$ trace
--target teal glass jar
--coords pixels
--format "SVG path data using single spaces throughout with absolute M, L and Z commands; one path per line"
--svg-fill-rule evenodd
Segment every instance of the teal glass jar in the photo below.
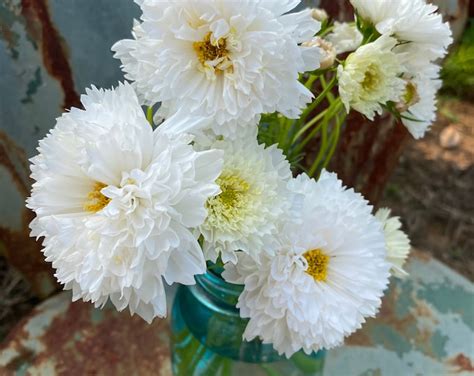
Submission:
M 247 324 L 248 320 L 240 317 L 236 304 L 243 286 L 227 283 L 217 274 L 210 271 L 206 274 L 196 277 L 196 286 L 179 286 L 173 305 L 171 319 L 172 332 L 171 337 L 172 367 L 174 376 L 192 376 L 211 375 L 231 376 L 238 375 L 251 376 L 322 375 L 325 353 L 321 351 L 308 355 L 301 351 L 295 354 L 289 359 L 283 356 L 279 356 L 270 344 L 263 344 L 259 339 L 248 342 L 241 338 Z

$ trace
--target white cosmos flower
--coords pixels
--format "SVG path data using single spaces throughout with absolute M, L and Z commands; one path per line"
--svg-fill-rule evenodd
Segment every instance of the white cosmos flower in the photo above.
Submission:
M 340 54 L 346 52 L 350 52 L 356 50 L 360 45 L 363 39 L 362 35 L 355 25 L 348 23 L 335 21 L 333 31 L 325 38 L 332 43 L 337 53 Z
M 35 181 L 27 206 L 35 211 L 37 217 L 31 222 L 32 236 L 43 237 L 44 254 L 55 269 L 58 281 L 73 291 L 73 298 L 94 302 L 96 306 L 103 306 L 109 297 L 118 310 L 127 308 L 150 322 L 154 316 L 166 316 L 166 303 L 163 278 L 169 283 L 194 284 L 194 275 L 204 273 L 206 269 L 204 257 L 191 229 L 202 224 L 207 214 L 205 204 L 207 199 L 220 191 L 214 180 L 219 176 L 222 166 L 222 151 L 196 152 L 190 144 L 191 139 L 184 135 L 170 137 L 157 130 L 153 131 L 146 119 L 131 86 L 121 84 L 117 89 L 107 90 L 90 89 L 81 99 L 84 110 L 74 108 L 58 118 L 56 126 L 39 144 L 39 154 L 31 160 L 32 177 Z
M 423 137 L 432 124 L 436 120 L 437 108 L 437 93 L 443 84 L 439 78 L 439 74 L 440 66 L 433 64 L 428 64 L 422 71 L 414 74 L 409 71 L 405 73 L 406 85 L 402 99 L 400 104 L 401 106 L 402 123 L 404 124 L 415 139 L 419 139 Z
M 391 271 L 394 276 L 402 278 L 408 275 L 402 268 L 410 251 L 410 241 L 408 237 L 401 229 L 402 224 L 401 223 L 399 217 L 390 217 L 391 210 L 387 208 L 381 208 L 375 213 L 375 217 L 382 223 L 383 227 L 387 252 L 387 260 L 392 266 Z
M 345 337 L 360 328 L 366 317 L 374 317 L 380 306 L 383 292 L 388 283 L 390 265 L 386 261 L 385 244 L 381 225 L 371 213 L 372 208 L 362 197 L 351 189 L 347 190 L 335 175 L 323 171 L 318 183 L 302 174 L 290 182 L 290 188 L 297 197 L 295 210 L 301 214 L 296 218 L 289 216 L 279 235 L 282 245 L 273 257 L 262 252 L 259 264 L 243 253 L 239 253 L 237 265 L 227 264 L 223 276 L 228 282 L 244 284 L 244 289 L 238 301 L 241 316 L 251 318 L 243 335 L 247 341 L 260 336 L 264 343 L 272 343 L 275 349 L 288 357 L 302 348 L 306 353 L 340 345 Z
M 215 261 L 219 254 L 224 262 L 236 262 L 236 251 L 241 250 L 256 259 L 263 250 L 271 253 L 276 246 L 276 238 L 278 230 L 278 224 L 289 206 L 288 193 L 286 186 L 291 176 L 290 166 L 282 152 L 275 145 L 267 148 L 258 144 L 255 137 L 231 141 L 225 140 L 213 142 L 210 147 L 224 151 L 224 166 L 221 174 L 216 182 L 220 186 L 221 194 L 207 200 L 208 218 L 199 228 L 204 238 L 203 248 L 207 259 Z
M 403 72 L 404 67 L 401 63 L 399 56 L 391 51 L 397 42 L 394 38 L 383 36 L 373 42 L 360 47 L 354 52 L 348 56 L 344 64 L 339 65 L 337 74 L 339 85 L 339 91 L 341 99 L 345 106 L 347 111 L 351 108 L 365 115 L 368 119 L 373 120 L 375 113 L 381 114 L 383 110 L 382 106 L 389 101 L 397 102 L 405 89 L 405 81 L 399 77 Z
M 404 44 L 396 48 L 398 52 L 407 52 L 413 55 L 413 60 L 421 64 L 443 57 L 447 53 L 447 48 L 452 42 L 451 31 L 448 23 L 443 23 L 442 17 L 437 11 L 437 6 L 431 4 L 427 4 L 425 0 L 350 0 L 352 4 L 357 11 L 358 15 L 366 21 L 373 23 L 380 34 L 392 36 Z
M 311 17 L 311 10 L 286 14 L 298 5 L 299 1 L 289 0 L 272 1 L 262 0 L 247 1 L 203 0 L 176 1 L 136 0 L 142 9 L 141 23 L 134 26 L 133 40 L 121 40 L 112 47 L 116 57 L 121 59 L 125 77 L 133 82 L 140 97 L 147 104 L 162 102 L 165 114 L 173 113 L 183 106 L 190 113 L 214 117 L 217 123 L 213 125 L 216 134 L 234 136 L 240 131 L 234 129 L 237 120 L 240 126 L 255 126 L 261 113 L 270 113 L 278 111 L 291 118 L 297 118 L 301 111 L 313 96 L 298 80 L 298 73 L 319 68 L 319 55 L 317 47 L 303 47 L 301 43 L 311 39 L 320 28 L 320 23 Z

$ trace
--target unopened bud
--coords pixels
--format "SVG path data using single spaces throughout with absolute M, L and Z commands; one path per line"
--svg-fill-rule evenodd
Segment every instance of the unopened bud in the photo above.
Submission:
M 327 19 L 328 19 L 328 15 L 326 11 L 324 9 L 318 8 L 312 8 L 311 11 L 312 18 L 320 22 L 322 22 Z
M 303 43 L 302 42 L 302 46 L 309 47 L 319 47 L 322 55 L 320 62 L 320 69 L 327 69 L 333 65 L 336 57 L 336 51 L 334 47 L 331 43 L 326 40 L 319 37 L 316 37 L 311 40 Z

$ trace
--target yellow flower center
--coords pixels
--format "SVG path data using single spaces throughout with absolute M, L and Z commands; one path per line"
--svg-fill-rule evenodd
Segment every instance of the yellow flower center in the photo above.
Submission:
M 362 88 L 366 91 L 374 91 L 378 86 L 380 82 L 380 77 L 379 68 L 374 64 L 369 64 L 365 72 L 364 78 L 361 84 Z
M 314 249 L 308 251 L 303 254 L 303 257 L 307 260 L 308 266 L 306 272 L 313 277 L 316 281 L 320 281 L 322 282 L 326 281 L 327 277 L 327 270 L 329 262 L 330 257 L 323 253 L 322 249 Z
M 95 213 L 103 209 L 110 202 L 110 198 L 104 196 L 100 191 L 108 185 L 98 182 L 96 182 L 93 187 L 92 191 L 88 194 L 87 199 L 83 207 L 86 211 L 90 212 Z
M 211 224 L 223 220 L 229 222 L 233 221 L 242 214 L 241 210 L 245 205 L 247 201 L 245 197 L 250 187 L 248 183 L 238 175 L 230 173 L 224 173 L 215 181 L 221 187 L 221 194 L 207 200 L 208 220 Z
M 417 88 L 415 84 L 413 82 L 409 81 L 408 81 L 406 86 L 405 91 L 403 98 L 403 100 L 406 104 L 409 108 L 410 107 L 419 102 L 420 98 L 418 94 Z
M 225 70 L 232 67 L 229 57 L 229 52 L 227 49 L 227 42 L 225 38 L 221 38 L 217 40 L 211 40 L 212 33 L 210 32 L 205 36 L 203 41 L 195 42 L 193 43 L 193 47 L 197 55 L 198 59 L 204 68 L 214 67 L 216 69 L 221 70 Z M 209 64 L 210 61 L 213 64 Z

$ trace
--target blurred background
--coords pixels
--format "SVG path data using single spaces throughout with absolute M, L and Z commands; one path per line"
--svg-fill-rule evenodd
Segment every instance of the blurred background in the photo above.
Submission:
M 73 106 L 80 106 L 80 94 L 89 86 L 110 87 L 122 79 L 118 61 L 112 58 L 110 46 L 119 39 L 129 37 L 133 19 L 139 17 L 138 7 L 131 0 L 0 0 L 0 285 L 0 341 L 5 338 L 10 329 L 37 304 L 58 290 L 50 266 L 43 262 L 40 244 L 29 238 L 28 224 L 33 216 L 23 205 L 30 188 L 28 158 L 34 155 L 38 140 L 44 137 L 62 111 Z M 356 143 L 348 132 L 343 140 L 345 164 L 334 162 L 333 169 L 340 173 L 346 183 L 362 191 L 375 205 L 389 207 L 400 216 L 417 252 L 429 253 L 473 282 L 474 276 L 474 198 L 474 33 L 474 2 L 467 0 L 434 0 L 451 24 L 456 41 L 443 65 L 444 86 L 440 95 L 438 121 L 423 140 L 416 142 L 405 134 L 402 127 L 386 119 L 380 119 L 378 124 L 368 124 L 362 119 L 353 119 L 361 135 L 368 134 L 363 143 Z M 309 6 L 321 5 L 340 20 L 348 18 L 350 6 L 348 0 L 304 1 Z M 385 153 L 376 151 L 384 148 Z

